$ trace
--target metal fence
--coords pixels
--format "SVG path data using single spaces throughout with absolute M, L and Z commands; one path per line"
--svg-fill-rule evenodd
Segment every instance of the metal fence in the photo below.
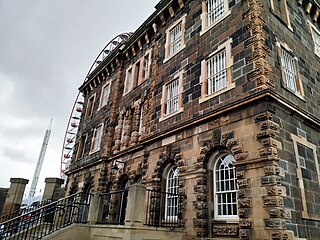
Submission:
M 184 207 L 183 201 L 186 197 L 185 195 L 169 193 L 167 192 L 163 192 L 152 190 L 147 189 L 146 194 L 146 212 L 145 225 L 158 227 L 173 228 L 180 228 L 184 226 L 182 219 L 182 215 Z
M 100 222 L 106 224 L 110 224 L 123 225 L 124 223 L 125 217 L 127 204 L 128 190 L 120 190 L 122 191 L 118 191 L 105 193 L 100 194 L 100 198 L 101 197 L 104 204 L 103 203 L 102 222 Z
M 3 240 L 7 239 L 14 240 L 20 239 L 27 240 L 40 239 L 49 234 L 57 230 L 70 225 L 73 223 L 86 223 L 88 215 L 90 201 L 92 196 L 87 194 L 78 193 L 51 203 L 32 211 L 23 214 L 0 224 L 0 239 Z
M 0 223 L 7 221 L 11 219 L 35 210 L 44 206 L 51 203 L 53 201 L 51 200 L 45 200 L 41 201 L 31 205 L 32 206 L 23 207 L 17 210 L 11 212 L 7 214 L 3 215 L 0 216 Z

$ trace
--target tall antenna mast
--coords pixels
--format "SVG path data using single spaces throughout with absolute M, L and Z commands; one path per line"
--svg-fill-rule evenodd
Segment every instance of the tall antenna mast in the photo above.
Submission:
M 35 191 L 36 193 L 36 188 L 40 174 L 42 166 L 49 140 L 51 132 L 52 124 L 52 120 L 51 118 L 47 129 L 48 130 L 46 130 L 44 138 L 41 149 L 38 159 L 37 165 L 35 170 L 31 186 L 28 198 L 34 197 Z

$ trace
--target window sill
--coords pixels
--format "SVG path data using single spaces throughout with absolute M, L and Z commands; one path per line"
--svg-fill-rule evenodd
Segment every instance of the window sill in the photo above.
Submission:
M 89 152 L 89 155 L 91 155 L 95 153 L 100 151 L 100 147 L 99 149 L 93 150 Z
M 235 83 L 231 83 L 233 84 L 229 84 L 227 87 L 220 90 L 212 94 L 208 95 L 202 95 L 199 100 L 199 102 L 200 104 L 213 98 L 234 88 L 235 88 Z
M 204 35 L 207 32 L 222 21 L 226 18 L 231 14 L 231 10 L 228 10 L 225 15 L 225 16 L 220 19 L 211 25 L 209 26 L 203 26 L 202 24 L 202 28 L 200 32 L 200 36 Z
M 163 60 L 163 63 L 165 63 L 171 59 L 171 58 L 175 56 L 185 48 L 185 43 L 178 51 L 171 55 L 167 57 Z
M 306 102 L 305 97 L 298 92 L 296 92 L 287 87 L 288 86 L 283 85 L 282 87 L 286 90 L 294 95 L 303 101 Z
M 176 112 L 171 113 L 167 115 L 165 115 L 159 118 L 159 122 L 163 121 L 172 117 L 182 112 L 183 112 L 183 107 L 179 108 Z

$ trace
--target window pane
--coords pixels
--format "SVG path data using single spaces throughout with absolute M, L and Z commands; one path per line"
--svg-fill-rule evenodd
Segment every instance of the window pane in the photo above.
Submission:
M 296 81 L 296 69 L 294 57 L 287 51 L 285 49 L 281 48 L 281 58 L 282 66 L 284 73 L 285 81 L 288 88 L 295 92 L 297 92 Z
M 235 161 L 232 155 L 226 155 L 217 160 L 215 171 L 215 202 L 218 216 L 229 216 L 233 217 L 237 216 L 237 200 L 236 194 L 237 190 L 236 185 L 236 180 L 235 167 L 231 164 Z
M 224 0 L 207 0 L 207 8 L 208 14 L 207 16 L 208 26 L 210 26 L 219 20 L 225 15 L 224 6 Z
M 166 104 L 166 114 L 170 114 L 178 110 L 178 97 L 179 93 L 178 86 L 178 79 L 174 81 L 168 84 L 167 83 L 166 90 L 167 95 Z
M 214 55 L 214 56 L 207 60 L 207 77 L 208 75 L 207 81 L 208 87 L 207 91 L 208 95 L 209 95 L 222 89 L 226 87 L 227 86 L 226 69 L 226 51 L 225 49 Z
M 170 56 L 174 54 L 179 51 L 181 47 L 182 35 L 182 24 L 181 22 L 175 26 L 171 31 L 170 29 L 170 37 L 169 35 L 170 41 L 170 50 L 169 54 Z

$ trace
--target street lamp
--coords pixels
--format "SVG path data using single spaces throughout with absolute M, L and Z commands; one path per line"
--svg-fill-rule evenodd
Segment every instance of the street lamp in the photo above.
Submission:
M 118 170 L 124 168 L 125 166 L 125 162 L 117 160 L 114 160 L 111 168 L 111 172 L 112 174 L 116 174 Z

